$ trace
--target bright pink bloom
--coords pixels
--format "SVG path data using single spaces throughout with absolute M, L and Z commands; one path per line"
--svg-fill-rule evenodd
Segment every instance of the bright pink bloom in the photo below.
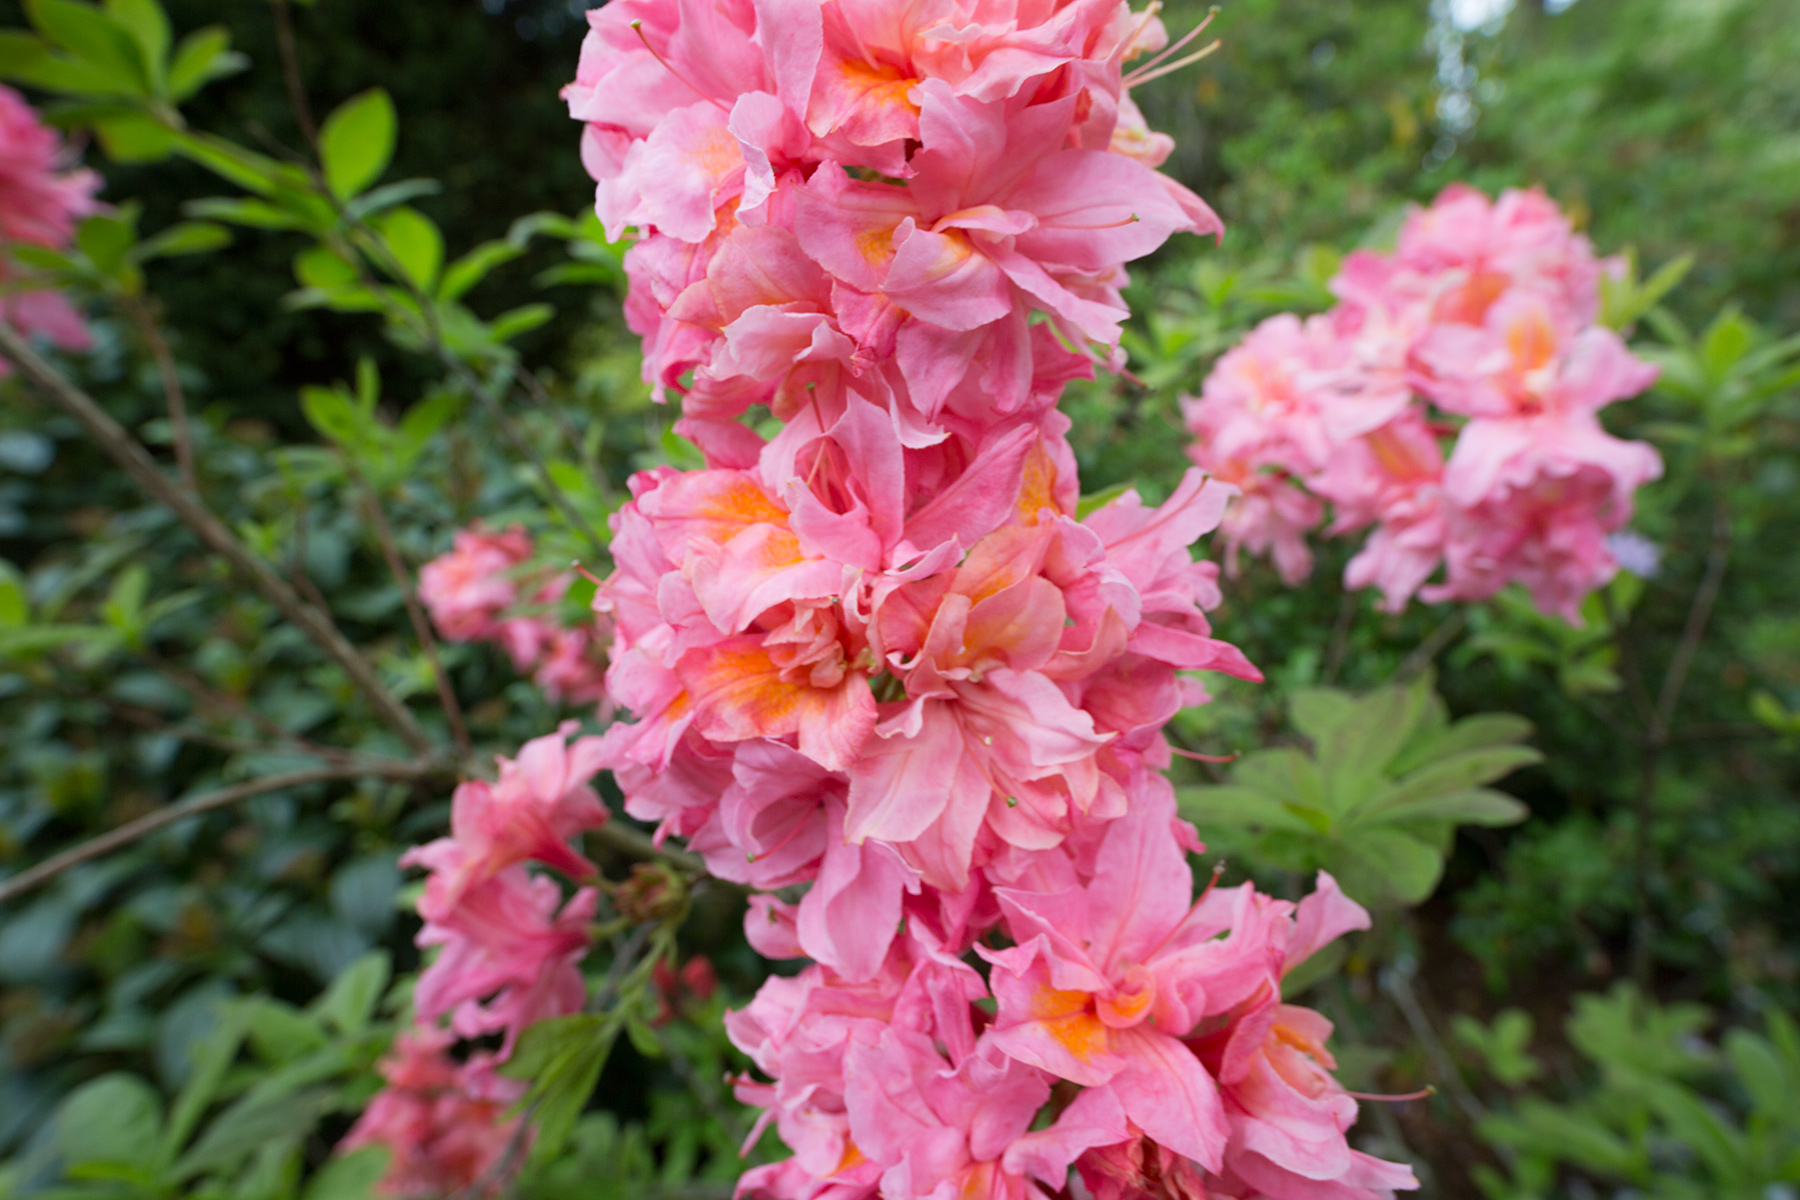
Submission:
M 577 723 L 567 721 L 555 734 L 526 743 L 515 760 L 498 757 L 499 778 L 496 784 L 471 779 L 458 787 L 453 798 L 450 836 L 407 852 L 400 864 L 427 866 L 432 872 L 419 908 L 426 921 L 446 921 L 468 892 L 513 865 L 533 859 L 578 880 L 593 876 L 594 866 L 568 845 L 572 836 L 604 825 L 610 815 L 589 782 L 601 768 L 602 738 L 585 736 L 566 743 Z
M 506 1115 L 526 1085 L 494 1075 L 492 1055 L 476 1054 L 460 1065 L 447 1054 L 455 1039 L 447 1030 L 419 1029 L 400 1033 L 380 1069 L 388 1085 L 374 1097 L 337 1148 L 343 1154 L 371 1145 L 383 1146 L 390 1152 L 389 1168 L 376 1189 L 379 1195 L 411 1200 L 457 1195 L 487 1174 L 514 1143 L 521 1118 Z M 503 1181 L 497 1179 L 491 1191 L 498 1192 Z
M 564 904 L 560 888 L 549 878 L 528 876 L 523 866 L 513 865 L 467 891 L 440 921 L 428 921 L 416 940 L 422 948 L 442 947 L 419 979 L 413 1002 L 421 1019 L 429 1022 L 448 1014 L 456 1034 L 471 1038 L 504 1031 L 503 1055 L 509 1055 L 521 1031 L 539 1020 L 580 1011 L 587 991 L 576 965 L 588 949 L 597 895 L 590 887 L 579 890 Z
M 15 90 L 0 85 L 0 240 L 57 248 L 68 245 L 78 219 L 97 210 L 93 197 L 103 181 L 90 170 L 66 170 L 68 156 L 60 135 L 46 125 Z

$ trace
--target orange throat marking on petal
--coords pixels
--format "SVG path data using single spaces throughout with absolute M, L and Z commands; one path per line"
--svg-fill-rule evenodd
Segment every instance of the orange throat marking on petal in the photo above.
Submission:
M 853 1168 L 868 1160 L 852 1140 L 846 1139 L 844 1152 L 832 1175 L 840 1174 Z
M 1109 1032 L 1092 1010 L 1092 997 L 1086 992 L 1058 990 L 1045 984 L 1038 987 L 1031 1004 L 1032 1019 L 1079 1061 L 1090 1061 L 1109 1047 Z

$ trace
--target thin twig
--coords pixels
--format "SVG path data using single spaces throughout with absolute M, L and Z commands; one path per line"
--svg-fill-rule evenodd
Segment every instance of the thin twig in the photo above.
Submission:
M 431 336 L 441 362 L 449 368 L 490 414 L 513 449 L 530 462 L 549 496 L 572 526 L 587 540 L 597 553 L 606 554 L 606 543 L 555 481 L 541 455 L 518 430 L 499 400 L 472 369 L 432 332 Z
M 1389 967 L 1379 973 L 1379 982 L 1399 1009 L 1447 1092 L 1471 1123 L 1476 1125 L 1487 1116 L 1487 1110 L 1468 1088 L 1414 992 L 1409 976 L 1397 968 Z
M 208 547 L 242 573 L 255 588 L 347 672 L 351 680 L 415 753 L 423 754 L 433 750 L 433 741 L 411 712 L 388 691 L 367 659 L 347 640 L 326 612 L 307 604 L 269 564 L 246 548 L 194 494 L 170 481 L 138 441 L 92 399 L 35 352 L 24 337 L 4 322 L 0 322 L 0 350 L 37 388 L 76 418 L 93 438 L 152 498 L 170 508 Z
M 1334 685 L 1341 670 L 1347 650 L 1348 639 L 1359 605 L 1358 593 L 1345 587 L 1341 595 L 1339 609 L 1329 642 L 1321 681 L 1327 686 Z
M 388 569 L 400 591 L 413 628 L 433 671 L 438 697 L 460 753 L 466 757 L 472 753 L 472 746 L 460 705 L 451 680 L 442 662 L 438 644 L 426 615 L 420 607 L 412 577 L 401 555 L 383 506 L 373 487 L 363 480 L 367 505 Z M 361 480 L 361 474 L 352 466 L 353 471 Z
M 72 867 L 110 853 L 171 824 L 261 794 L 307 784 L 374 776 L 399 779 L 416 778 L 444 769 L 438 762 L 406 762 L 397 760 L 389 763 L 366 763 L 353 767 L 326 767 L 273 775 L 203 794 L 166 807 L 71 848 L 0 882 L 0 905 L 36 888 Z
M 153 668 L 185 690 L 201 707 L 210 707 L 228 715 L 245 719 L 274 741 L 287 743 L 306 753 L 328 758 L 338 757 L 348 759 L 348 752 L 317 744 L 285 728 L 243 700 L 211 685 L 201 677 L 145 647 L 139 653 Z
M 1715 503 L 1707 562 L 1684 624 L 1682 636 L 1665 674 L 1644 740 L 1635 812 L 1635 908 L 1630 947 L 1632 979 L 1643 989 L 1649 986 L 1654 965 L 1653 944 L 1652 882 L 1657 869 L 1653 829 L 1656 785 L 1662 756 L 1669 741 L 1675 711 L 1720 592 L 1729 558 L 1732 536 L 1729 506 L 1722 489 Z
M 687 850 L 665 845 L 660 846 L 650 837 L 615 819 L 595 830 L 588 830 L 585 836 L 624 857 L 642 861 L 662 860 L 690 874 L 699 875 L 706 872 L 704 860 L 699 856 Z
M 1403 661 L 1395 676 L 1395 682 L 1407 682 L 1431 665 L 1437 655 L 1462 633 L 1469 620 L 1469 607 L 1460 605 L 1453 613 L 1436 627 Z
M 278 48 L 284 81 L 291 106 L 304 138 L 317 156 L 319 144 L 318 129 L 307 98 L 298 58 L 297 46 L 289 6 L 286 0 L 271 0 Z
M 122 307 L 144 340 L 156 364 L 169 413 L 178 472 L 185 486 L 197 495 L 199 491 L 190 424 L 184 391 L 172 352 L 156 320 L 142 300 L 134 296 L 123 298 Z

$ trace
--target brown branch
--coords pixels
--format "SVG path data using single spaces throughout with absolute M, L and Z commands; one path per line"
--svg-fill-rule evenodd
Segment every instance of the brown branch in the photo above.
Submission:
M 270 565 L 247 549 L 195 495 L 170 481 L 137 440 L 95 402 L 34 351 L 22 335 L 0 321 L 0 350 L 32 383 L 82 424 L 92 438 L 154 499 L 171 509 L 208 547 L 235 567 L 257 590 L 345 670 L 355 685 L 416 754 L 432 751 L 433 741 L 411 712 L 384 687 L 372 665 L 343 635 L 327 613 L 306 603 Z
M 1631 933 L 1630 960 L 1632 979 L 1642 988 L 1648 989 L 1654 964 L 1653 946 L 1652 879 L 1657 867 L 1652 827 L 1655 814 L 1655 792 L 1662 755 L 1671 739 L 1670 730 L 1678 703 L 1719 595 L 1729 559 L 1732 533 L 1729 506 L 1722 489 L 1715 503 L 1707 562 L 1684 624 L 1682 636 L 1665 674 L 1643 743 L 1643 758 L 1636 799 L 1634 840 L 1635 910 Z
M 1431 665 L 1437 655 L 1461 634 L 1468 623 L 1470 609 L 1466 606 L 1459 606 L 1452 614 L 1438 625 L 1403 661 L 1395 675 L 1395 682 L 1403 683 L 1409 681 Z
M 72 867 L 110 853 L 180 820 L 230 805 L 250 797 L 304 784 L 368 777 L 417 778 L 444 768 L 436 762 L 365 763 L 354 767 L 327 767 L 273 775 L 206 793 L 166 807 L 71 848 L 0 882 L 0 905 L 37 888 Z
M 271 0 L 278 48 L 284 82 L 295 117 L 303 136 L 317 156 L 320 135 L 307 98 L 298 58 L 297 45 L 287 0 Z
M 157 366 L 170 417 L 178 472 L 188 490 L 198 495 L 199 491 L 190 424 L 184 391 L 172 352 L 154 317 L 140 298 L 129 295 L 122 300 L 122 306 L 144 340 Z
M 420 607 L 411 575 L 402 557 L 378 495 L 352 463 L 351 470 L 363 483 L 368 511 L 390 573 L 400 590 L 411 624 L 432 668 L 438 697 L 460 753 L 466 757 L 472 754 L 472 744 L 452 682 L 442 662 L 438 644 L 426 615 Z

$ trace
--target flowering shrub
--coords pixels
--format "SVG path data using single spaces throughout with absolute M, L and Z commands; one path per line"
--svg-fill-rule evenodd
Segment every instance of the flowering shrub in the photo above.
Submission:
M 1542 192 L 1508 191 L 1495 202 L 1465 185 L 1454 185 L 1405 221 L 1393 254 L 1357 250 L 1330 284 L 1340 304 L 1320 317 L 1271 317 L 1218 361 L 1199 398 L 1186 404 L 1195 461 L 1245 493 L 1224 529 L 1228 565 L 1241 550 L 1272 554 L 1285 582 L 1297 585 L 1312 569 L 1305 537 L 1333 508 L 1330 536 L 1373 530 L 1344 573 L 1346 587 L 1380 589 L 1387 609 L 1398 610 L 1416 593 L 1428 602 L 1484 600 L 1512 582 L 1525 584 L 1540 608 L 1577 624 L 1582 599 L 1612 578 L 1618 566 L 1606 538 L 1630 520 L 1634 491 L 1663 472 L 1661 458 L 1649 444 L 1613 438 L 1597 420 L 1600 408 L 1641 393 L 1657 380 L 1657 368 L 1632 356 L 1617 333 L 1598 324 L 1601 276 L 1624 265 L 1601 261 Z M 1442 567 L 1443 583 L 1427 583 Z
M 1605 719 L 1640 790 L 1600 838 L 1539 842 L 1523 878 L 1483 878 L 1489 945 L 1505 942 L 1539 879 L 1636 891 L 1630 967 L 1643 980 L 1727 919 L 1679 912 L 1658 817 L 1680 699 L 1723 584 L 1736 503 L 1780 494 L 1783 463 L 1753 457 L 1800 351 L 1728 312 L 1696 337 L 1658 307 L 1683 264 L 1640 284 L 1630 257 L 1602 261 L 1542 192 L 1450 190 L 1406 218 L 1392 253 L 1303 254 L 1301 277 L 1175 236 L 1223 232 L 1209 205 L 1160 169 L 1194 150 L 1148 127 L 1144 86 L 1211 53 L 1118 1 L 922 10 L 838 0 L 616 1 L 594 11 L 567 101 L 596 190 L 594 214 L 523 216 L 500 238 L 451 254 L 431 180 L 388 181 L 399 115 L 379 88 L 313 119 L 289 5 L 271 3 L 292 130 L 255 129 L 262 151 L 201 130 L 183 102 L 244 64 L 219 28 L 176 37 L 155 0 L 31 0 L 33 29 L 0 37 L 0 75 L 63 98 L 54 117 L 136 172 L 174 155 L 233 189 L 143 237 L 139 204 L 96 205 L 96 184 L 17 96 L 0 93 L 22 168 L 0 194 L 7 300 L 0 340 L 24 426 L 0 429 L 8 470 L 81 431 L 118 469 L 59 466 L 62 493 L 5 483 L 0 502 L 87 531 L 0 568 L 0 712 L 27 733 L 0 755 L 0 857 L 47 854 L 1 882 L 0 956 L 0 1193 L 327 1200 L 577 1196 L 1370 1200 L 1467 1174 L 1446 1124 L 1497 1147 L 1511 1176 L 1476 1171 L 1490 1195 L 1548 1187 L 1559 1164 L 1642 1182 L 1641 1162 L 1564 1152 L 1556 1108 L 1471 1083 L 1436 1034 L 1419 951 L 1465 929 L 1421 904 L 1443 881 L 1473 894 L 1458 829 L 1523 822 L 1522 800 L 1483 785 L 1545 759 L 1487 689 L 1566 726 Z M 294 257 L 293 321 L 387 338 L 345 384 L 300 386 L 295 410 L 320 440 L 287 446 L 202 374 L 156 293 L 161 258 L 220 250 L 232 225 L 306 246 Z M 477 290 L 505 264 L 550 256 L 534 286 L 595 288 L 566 377 L 526 362 L 554 308 Z M 1318 590 L 1264 592 L 1257 555 L 1297 582 L 1329 511 L 1331 534 L 1370 530 L 1346 583 L 1380 588 L 1387 617 Z M 1694 565 L 1670 512 L 1695 483 L 1719 505 L 1685 614 L 1636 575 Z M 1453 1025 L 1516 1088 L 1533 1076 L 1529 1022 Z M 1582 1128 L 1642 1138 L 1646 1112 L 1695 1145 L 1693 1099 L 1607 1086 L 1640 1106 Z M 1663 444 L 1673 484 L 1643 494 L 1663 455 L 1605 432 L 1596 413 L 1659 377 L 1658 398 L 1616 414 Z M 1657 620 L 1680 636 L 1654 694 L 1632 629 Z M 1196 468 L 1183 470 L 1175 395 L 1223 351 L 1189 411 Z M 1742 897 L 1780 874 L 1749 855 L 1714 872 Z M 1409 597 L 1466 604 L 1420 641 Z M 1776 734 L 1793 724 L 1782 698 L 1759 693 L 1755 715 Z M 519 35 L 565 20 L 565 6 L 527 3 Z M 1761 1096 L 1736 1144 L 1759 1146 L 1772 1109 Z M 1620 333 L 1643 321 L 1663 344 L 1628 351 Z M 1742 1180 L 1782 1182 L 1789 1166 L 1769 1156 Z M 1576 918 L 1529 932 L 1599 939 Z M 1225 572 L 1193 549 L 1216 529 Z M 1590 1056 L 1611 1076 L 1638 1050 Z

